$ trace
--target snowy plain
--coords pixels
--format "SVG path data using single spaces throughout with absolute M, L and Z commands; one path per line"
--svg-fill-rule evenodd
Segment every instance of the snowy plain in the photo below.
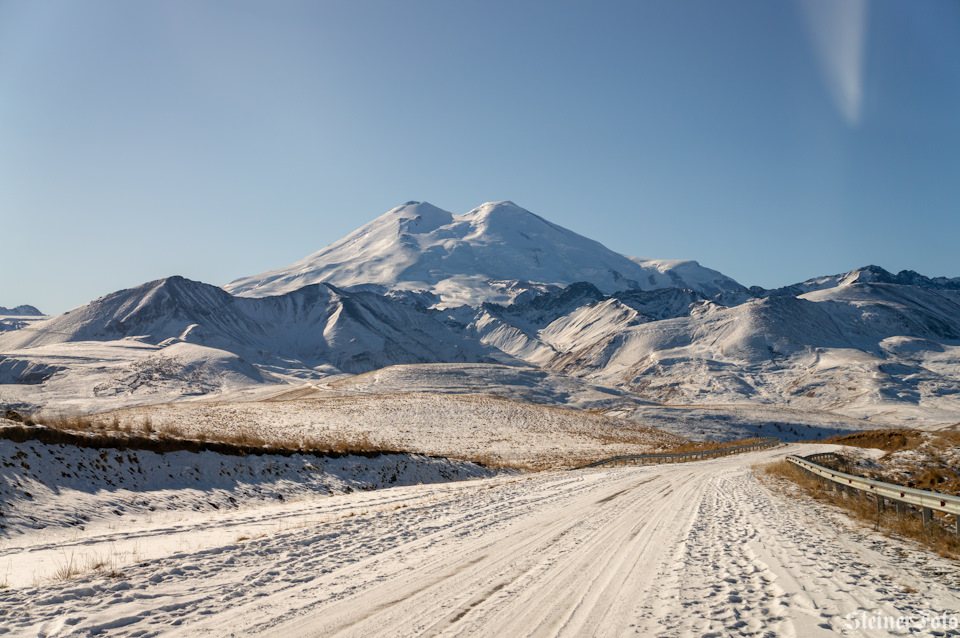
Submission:
M 216 514 L 184 512 L 180 522 L 142 520 L 133 515 L 122 531 L 92 526 L 61 547 L 106 548 L 120 536 L 165 549 L 109 575 L 96 572 L 0 590 L 0 627 L 13 635 L 76 636 L 235 635 L 334 636 L 491 635 L 787 636 L 878 635 L 876 631 L 855 629 L 851 620 L 862 616 L 916 617 L 960 610 L 960 582 L 952 565 L 856 526 L 813 503 L 776 496 L 755 477 L 750 466 L 792 453 L 835 449 L 829 446 L 793 446 L 699 463 L 653 467 L 551 472 L 309 498 Z M 51 551 L 47 539 L 20 539 L 20 553 Z M 910 635 L 945 635 L 927 628 L 911 630 Z
M 175 428 L 191 436 L 206 432 L 214 438 L 242 431 L 271 441 L 285 438 L 366 439 L 383 449 L 406 450 L 426 454 L 488 461 L 498 465 L 517 465 L 537 469 L 574 466 L 616 454 L 652 452 L 683 444 L 684 438 L 631 421 L 593 413 L 506 400 L 499 397 L 421 393 L 352 395 L 288 400 L 217 403 L 183 402 L 134 408 L 102 414 L 99 418 L 136 424 L 148 418 L 156 429 Z

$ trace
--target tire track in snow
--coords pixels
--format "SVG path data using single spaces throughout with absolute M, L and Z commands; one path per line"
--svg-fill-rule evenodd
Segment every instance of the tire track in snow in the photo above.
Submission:
M 564 636 L 595 635 L 832 635 L 842 628 L 843 615 L 857 611 L 902 614 L 960 608 L 956 590 L 922 579 L 907 580 L 907 567 L 818 520 L 815 506 L 772 495 L 751 475 L 750 463 L 784 456 L 782 449 L 691 464 L 542 474 L 349 495 L 275 507 L 263 515 L 280 522 L 311 516 L 336 518 L 278 532 L 259 540 L 186 551 L 131 567 L 125 579 L 86 578 L 32 589 L 0 590 L 0 609 L 17 610 L 19 616 L 0 616 L 0 627 L 18 635 L 49 633 L 132 635 L 392 635 Z M 205 524 L 231 532 L 255 511 Z M 907 593 L 899 583 L 908 581 L 915 591 Z
M 662 515 L 670 503 L 651 501 L 647 490 L 637 489 L 654 480 L 676 480 L 658 475 L 637 481 L 634 473 L 621 471 L 614 486 L 618 487 L 626 482 L 628 487 L 611 492 L 599 500 L 591 494 L 557 505 L 563 514 L 534 512 L 518 521 L 520 529 L 509 529 L 495 544 L 482 547 L 488 558 L 429 589 L 407 599 L 403 608 L 393 607 L 386 613 L 364 613 L 356 610 L 376 608 L 378 602 L 395 584 L 388 583 L 345 601 L 340 607 L 326 607 L 322 613 L 281 629 L 285 635 L 367 635 L 372 631 L 382 635 L 431 635 L 436 633 L 497 634 L 531 623 L 542 625 L 542 619 L 533 620 L 530 616 L 563 617 L 556 605 L 569 606 L 570 596 L 578 593 L 586 579 L 581 575 L 591 573 L 590 583 L 603 582 L 602 586 L 587 587 L 587 594 L 593 599 L 601 599 L 603 590 L 610 586 L 605 581 L 606 563 L 617 561 L 617 555 L 604 550 L 612 545 L 625 546 L 653 519 L 669 520 Z M 651 539 L 645 537 L 634 552 L 640 556 L 650 547 Z M 342 621 L 351 614 L 364 614 L 362 621 Z M 637 508 L 649 514 L 641 520 L 635 521 Z M 601 549 L 600 554 L 584 551 L 583 546 Z M 611 496 L 620 496 L 616 504 L 611 503 Z M 635 575 L 634 565 L 625 573 Z M 592 610 L 592 605 L 583 605 L 583 610 Z M 478 598 L 476 591 L 488 592 Z
M 836 533 L 816 518 L 799 515 L 794 505 L 769 493 L 754 477 L 747 466 L 732 466 L 709 477 L 699 511 L 686 539 L 677 545 L 668 574 L 649 595 L 641 628 L 644 633 L 684 636 L 832 636 L 847 629 L 845 615 L 860 611 L 894 617 L 918 614 L 931 608 L 931 596 L 898 585 L 894 566 L 878 554 L 866 560 L 863 546 L 845 547 Z M 947 609 L 957 609 L 957 592 L 940 592 L 952 601 Z
M 505 589 L 509 583 L 520 581 L 534 571 L 542 569 L 545 558 L 558 551 L 556 547 L 579 542 L 586 524 L 604 530 L 603 522 L 617 513 L 617 508 L 595 506 L 595 490 L 611 491 L 603 483 L 595 484 L 588 493 L 575 499 L 575 504 L 568 503 L 569 495 L 544 514 L 525 507 L 515 521 L 505 521 L 502 534 L 476 538 L 477 545 L 460 548 L 463 556 L 483 552 L 487 559 L 458 574 L 456 579 L 445 580 L 426 591 L 419 590 L 405 601 L 404 610 L 391 609 L 389 614 L 372 614 L 362 611 L 377 607 L 378 601 L 396 590 L 397 584 L 389 582 L 341 605 L 325 608 L 321 628 L 312 627 L 305 633 L 318 632 L 325 635 L 335 635 L 342 631 L 346 635 L 365 635 L 372 628 L 386 635 L 392 632 L 406 633 L 404 627 L 416 626 L 418 635 L 438 628 L 434 616 L 457 616 L 461 608 L 471 606 L 477 591 Z M 584 519 L 582 508 L 593 505 L 603 518 Z M 628 475 L 627 479 L 636 487 L 649 481 L 649 476 L 640 481 Z M 296 628 L 284 627 L 283 634 L 296 635 Z M 416 620 L 409 617 L 410 609 L 416 609 Z M 554 500 L 559 494 L 551 488 Z M 501 588 L 498 581 L 507 581 Z M 444 611 L 451 607 L 455 608 L 453 612 Z M 447 555 L 440 560 L 450 560 Z M 602 501 L 614 494 L 607 494 Z M 354 620 L 362 614 L 362 620 Z

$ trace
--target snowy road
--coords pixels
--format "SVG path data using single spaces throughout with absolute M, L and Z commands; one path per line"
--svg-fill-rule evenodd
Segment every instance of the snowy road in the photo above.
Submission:
M 754 478 L 750 465 L 797 450 L 797 446 L 692 464 L 554 473 L 385 490 L 305 501 L 227 515 L 205 524 L 204 541 L 192 550 L 186 540 L 168 555 L 123 568 L 124 578 L 89 577 L 27 589 L 0 590 L 0 626 L 22 635 L 154 634 L 319 636 L 486 635 L 576 636 L 591 635 L 834 635 L 852 624 L 847 614 L 900 617 L 960 609 L 958 591 L 917 571 L 924 559 L 898 557 L 895 545 L 880 545 L 872 535 L 836 534 L 837 526 L 819 520 L 812 505 L 773 495 Z M 185 524 L 129 529 L 152 539 L 175 527 L 182 534 Z M 211 543 L 211 527 L 222 527 L 223 544 Z M 852 635 L 886 635 L 875 630 L 853 631 Z M 96 544 L 95 531 L 77 542 Z M 264 537 L 236 541 L 248 533 Z

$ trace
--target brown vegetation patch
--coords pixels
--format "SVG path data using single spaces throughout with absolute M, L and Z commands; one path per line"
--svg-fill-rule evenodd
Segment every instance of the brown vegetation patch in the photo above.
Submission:
M 872 430 L 831 437 L 817 442 L 877 449 L 890 452 L 916 448 L 923 443 L 924 439 L 923 433 L 916 430 L 896 429 L 894 430 Z
M 886 452 L 871 468 L 858 468 L 858 460 L 848 453 L 839 452 L 837 469 L 869 478 L 947 494 L 960 495 L 960 471 L 957 461 L 960 444 L 960 432 L 948 431 L 880 430 L 835 437 L 824 441 L 848 446 L 880 449 Z
M 737 440 L 720 442 L 707 441 L 697 442 L 692 441 L 662 450 L 667 453 L 680 453 L 710 451 L 738 447 L 760 443 L 762 439 L 756 438 L 738 439 Z
M 27 417 L 14 413 L 16 425 L 0 427 L 0 438 L 18 442 L 35 441 L 46 444 L 72 445 L 84 448 L 145 450 L 161 454 L 180 451 L 197 452 L 208 451 L 232 456 L 267 455 L 291 456 L 297 454 L 334 458 L 352 455 L 371 458 L 387 454 L 412 454 L 470 462 L 492 469 L 511 469 L 529 471 L 536 468 L 527 463 L 510 461 L 488 453 L 472 455 L 448 455 L 440 456 L 417 451 L 398 449 L 375 439 L 367 432 L 343 434 L 344 433 L 268 439 L 244 429 L 215 436 L 203 432 L 190 436 L 181 427 L 167 423 L 155 429 L 149 415 L 139 419 L 122 421 L 115 412 L 108 418 L 84 416 Z
M 374 457 L 384 454 L 408 454 L 405 450 L 386 449 L 364 435 L 351 438 L 344 437 L 265 440 L 261 437 L 242 431 L 216 439 L 210 439 L 206 435 L 194 438 L 185 438 L 183 431 L 176 426 L 166 425 L 157 432 L 150 427 L 148 418 L 139 433 L 134 433 L 131 424 L 120 424 L 116 418 L 108 422 L 98 422 L 89 417 L 76 416 L 67 418 L 61 417 L 47 419 L 34 417 L 15 420 L 18 424 L 0 428 L 0 438 L 18 442 L 35 441 L 46 444 L 58 444 L 97 449 L 123 449 L 151 451 L 160 454 L 183 451 L 196 453 L 206 451 L 233 456 L 262 455 L 268 454 L 286 456 L 301 454 L 336 458 L 347 455 Z
M 935 512 L 933 522 L 924 526 L 919 511 L 911 507 L 904 507 L 899 515 L 891 504 L 879 505 L 875 497 L 869 494 L 853 495 L 844 492 L 836 491 L 805 470 L 785 460 L 781 460 L 753 468 L 758 477 L 771 487 L 783 493 L 789 492 L 789 485 L 796 485 L 808 496 L 820 502 L 843 509 L 862 525 L 869 526 L 889 537 L 910 538 L 934 550 L 942 556 L 955 559 L 960 558 L 960 538 L 954 533 L 955 521 L 953 516 Z

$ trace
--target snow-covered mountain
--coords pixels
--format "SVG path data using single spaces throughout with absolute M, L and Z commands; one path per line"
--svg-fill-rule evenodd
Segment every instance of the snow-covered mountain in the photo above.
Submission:
M 478 362 L 494 351 L 458 334 L 425 311 L 367 292 L 347 293 L 328 285 L 311 285 L 283 295 L 259 298 L 236 298 L 218 287 L 178 277 L 171 277 L 107 295 L 77 309 L 36 324 L 30 328 L 0 336 L 0 351 L 22 350 L 68 342 L 115 341 L 130 339 L 161 347 L 183 342 L 227 351 L 258 363 L 317 369 L 329 373 L 344 372 L 359 373 L 398 363 L 451 362 Z
M 18 330 L 46 317 L 35 307 L 28 305 L 20 305 L 13 308 L 0 307 L 0 332 Z
M 12 308 L 0 307 L 0 316 L 43 316 L 43 313 L 36 308 L 30 305 L 20 305 Z
M 836 285 L 796 296 L 776 294 L 727 307 L 685 290 L 631 291 L 606 295 L 579 285 L 512 306 L 483 305 L 469 321 L 459 320 L 467 333 L 503 351 L 547 369 L 584 378 L 592 383 L 628 389 L 647 399 L 673 403 L 714 403 L 753 402 L 835 410 L 846 414 L 905 422 L 951 424 L 960 418 L 960 291 L 937 284 L 858 283 L 853 277 L 839 277 Z
M 764 291 L 757 288 L 752 289 L 758 296 L 781 295 L 795 296 L 814 291 L 866 283 L 877 283 L 907 285 L 928 289 L 960 290 L 960 277 L 956 278 L 937 277 L 929 278 L 913 271 L 907 270 L 894 274 L 878 266 L 871 265 L 840 274 L 813 278 L 803 282 L 772 290 Z
M 410 202 L 393 210 L 327 248 L 287 268 L 244 279 L 222 288 L 174 277 L 108 295 L 72 311 L 0 334 L 0 382 L 7 402 L 29 405 L 48 397 L 98 397 L 120 404 L 165 400 L 277 383 L 311 381 L 331 375 L 362 373 L 398 364 L 445 364 L 457 376 L 466 362 L 538 367 L 551 372 L 551 392 L 556 393 L 558 375 L 636 395 L 640 400 L 689 404 L 756 403 L 822 410 L 895 424 L 951 425 L 960 421 L 960 278 L 926 277 L 909 270 L 894 274 L 873 265 L 772 290 L 746 287 L 696 263 L 627 258 L 508 202 L 486 204 L 463 215 L 454 215 L 425 203 Z
M 396 364 L 513 361 L 508 355 L 451 329 L 429 311 L 368 292 L 348 293 L 325 284 L 312 285 L 284 295 L 260 298 L 236 298 L 218 287 L 173 276 L 108 295 L 76 309 L 16 331 L 0 334 L 0 383 L 4 402 L 29 411 L 55 404 L 62 411 L 101 409 L 252 389 L 267 384 L 306 381 L 344 373 L 360 373 Z
M 235 295 L 255 297 L 288 292 L 309 284 L 324 282 L 346 289 L 364 287 L 384 293 L 420 295 L 417 300 L 432 307 L 476 306 L 485 301 L 508 303 L 529 294 L 550 290 L 577 282 L 588 282 L 607 294 L 623 290 L 646 290 L 671 287 L 688 288 L 711 296 L 724 291 L 745 291 L 744 287 L 728 277 L 690 261 L 673 261 L 629 258 L 609 250 L 597 242 L 567 230 L 510 202 L 487 203 L 463 215 L 452 214 L 425 202 L 409 202 L 390 211 L 337 242 L 289 266 L 235 281 L 223 287 Z

